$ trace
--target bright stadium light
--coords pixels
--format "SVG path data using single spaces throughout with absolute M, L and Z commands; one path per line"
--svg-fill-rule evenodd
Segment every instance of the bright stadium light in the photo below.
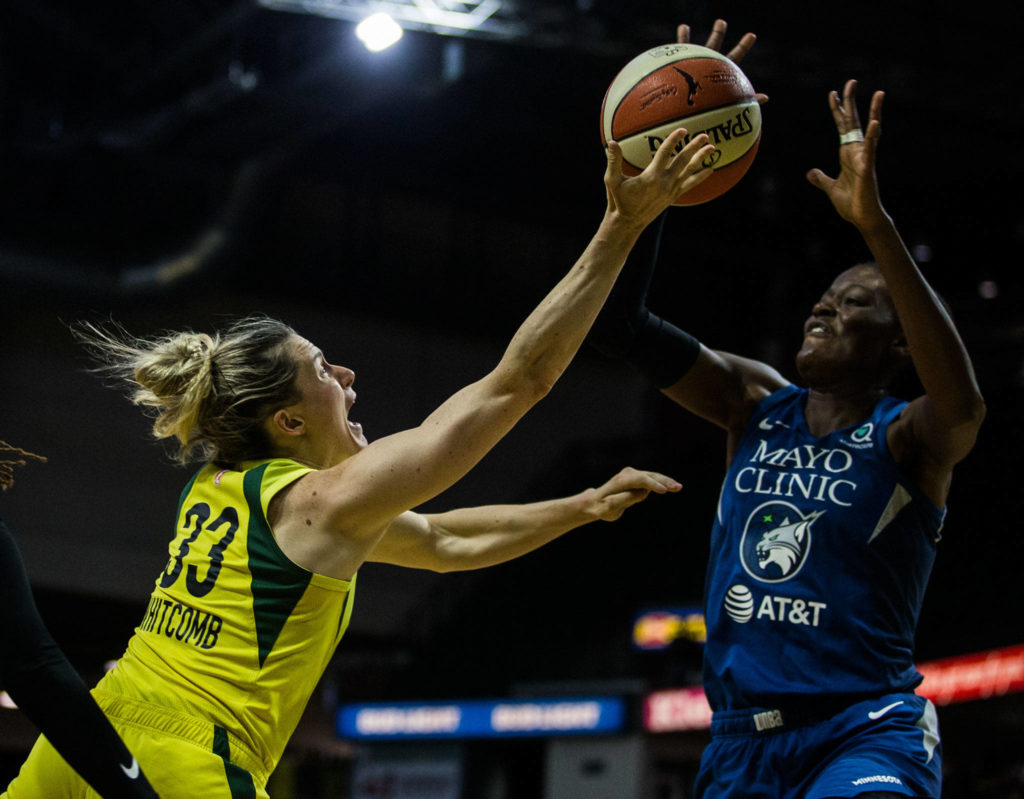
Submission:
M 275 10 L 315 15 L 358 22 L 372 14 L 385 13 L 405 29 L 423 31 L 450 36 L 466 36 L 480 38 L 515 39 L 530 36 L 532 41 L 536 42 L 536 35 L 519 17 L 507 0 L 256 0 L 260 6 Z
M 356 36 L 361 40 L 366 48 L 372 52 L 382 51 L 396 43 L 403 36 L 403 29 L 391 16 L 383 12 L 378 12 L 367 17 L 358 24 L 355 29 Z

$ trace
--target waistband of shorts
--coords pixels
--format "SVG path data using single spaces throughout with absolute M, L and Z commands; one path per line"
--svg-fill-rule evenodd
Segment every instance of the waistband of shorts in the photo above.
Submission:
M 91 692 L 99 705 L 108 716 L 122 723 L 134 725 L 186 740 L 207 751 L 214 752 L 215 723 L 164 707 L 125 697 L 118 693 L 96 688 Z M 225 730 L 230 748 L 230 762 L 250 773 L 255 780 L 263 784 L 268 780 L 270 771 L 256 754 L 242 741 L 229 731 Z
M 826 721 L 854 705 L 865 700 L 861 697 L 839 699 L 823 699 L 807 705 L 782 708 L 755 707 L 729 710 L 715 711 L 712 716 L 711 733 L 713 737 L 724 736 L 759 736 L 776 734 Z

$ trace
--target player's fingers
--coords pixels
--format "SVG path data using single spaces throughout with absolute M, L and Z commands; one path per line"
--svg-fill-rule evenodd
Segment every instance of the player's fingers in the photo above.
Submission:
M 601 516 L 604 520 L 613 521 L 619 518 L 627 508 L 645 500 L 649 495 L 650 491 L 639 489 L 632 489 L 617 492 L 606 497 L 604 501 L 604 510 Z
M 682 484 L 675 480 L 675 479 L 663 474 L 654 472 L 647 472 L 646 475 L 649 482 L 648 484 L 650 488 L 658 493 L 675 492 L 682 489 Z
M 835 124 L 840 133 L 844 132 L 843 115 L 842 104 L 838 92 L 834 91 L 829 91 L 828 99 L 829 107 Z
M 748 31 L 740 40 L 728 53 L 727 57 L 735 63 L 739 65 L 756 43 L 756 35 Z
M 662 493 L 669 491 L 677 491 L 683 487 L 678 481 L 664 474 L 652 471 L 643 471 L 628 467 L 619 472 L 608 484 L 609 490 L 614 493 L 624 490 L 640 489 Z
M 727 30 L 727 24 L 725 20 L 719 18 L 714 21 L 712 29 L 707 40 L 706 47 L 720 52 Z
M 849 79 L 844 87 L 843 98 L 841 106 L 841 110 L 846 127 L 845 130 L 858 130 L 861 128 L 856 102 L 856 94 L 857 82 L 853 79 Z
M 882 112 L 885 95 L 885 91 L 876 91 L 872 97 L 869 112 L 869 127 L 872 122 L 877 122 L 880 129 Z
M 676 161 L 678 168 L 676 172 L 677 181 L 687 181 L 697 177 L 702 180 L 707 177 L 701 173 L 706 172 L 710 174 L 711 170 L 706 167 L 715 151 L 714 145 L 709 143 L 705 133 L 699 137 L 695 137 L 679 155 Z
M 687 131 L 683 128 L 677 128 L 670 133 L 664 140 L 656 152 L 651 162 L 651 166 L 655 168 L 666 168 L 672 161 L 677 147 L 687 134 Z
M 708 155 L 695 158 L 689 170 L 678 176 L 673 187 L 673 194 L 677 197 L 692 190 L 708 179 L 714 174 L 714 170 L 702 163 L 703 159 L 709 157 L 713 151 L 713 147 L 709 147 L 709 151 Z
M 688 24 L 681 24 L 677 26 L 676 37 L 677 43 L 684 44 L 688 44 L 690 41 L 690 28 Z
M 605 184 L 611 186 L 622 182 L 623 178 L 622 170 L 621 166 L 623 157 L 620 145 L 615 141 L 609 141 L 606 148 L 606 155 L 607 161 L 606 170 L 604 178 Z
M 688 161 L 692 159 L 695 153 L 701 150 L 708 144 L 709 140 L 708 134 L 703 132 L 694 136 L 682 147 L 677 156 L 677 160 Z
M 832 185 L 835 183 L 835 180 L 827 176 L 819 169 L 810 169 L 806 174 L 807 180 L 815 187 L 827 193 Z
M 881 136 L 881 124 L 879 120 L 874 119 L 869 122 L 865 132 L 865 142 L 871 147 L 873 152 L 877 148 L 879 140 Z

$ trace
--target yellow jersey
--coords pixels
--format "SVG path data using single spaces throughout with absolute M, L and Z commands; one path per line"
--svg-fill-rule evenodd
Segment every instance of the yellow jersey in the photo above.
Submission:
M 266 518 L 272 496 L 313 469 L 284 458 L 241 464 L 240 472 L 206 465 L 191 480 L 181 494 L 169 562 L 157 581 L 147 610 L 116 667 L 107 674 L 96 688 L 209 722 L 224 729 L 270 772 L 275 767 L 314 689 L 348 625 L 353 606 L 355 578 L 345 581 L 310 572 L 290 561 L 278 547 Z

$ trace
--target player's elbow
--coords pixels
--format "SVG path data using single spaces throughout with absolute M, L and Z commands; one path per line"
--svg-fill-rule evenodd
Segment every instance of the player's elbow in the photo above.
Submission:
M 972 404 L 972 419 L 979 429 L 987 414 L 987 405 L 980 391 L 976 393 L 974 401 Z
M 980 392 L 977 392 L 973 401 L 970 406 L 967 416 L 966 424 L 973 432 L 973 438 L 976 439 L 982 424 L 987 414 L 987 406 Z
M 972 437 L 972 444 L 987 414 L 987 406 L 981 393 L 976 390 L 957 407 L 955 417 L 949 420 L 950 427 L 961 430 Z
M 446 532 L 435 540 L 435 544 L 432 550 L 430 570 L 441 574 L 471 570 L 489 565 L 486 548 L 476 536 L 453 535 Z
M 564 365 L 560 363 L 553 363 L 548 359 L 541 359 L 534 362 L 525 364 L 518 374 L 517 389 L 522 396 L 531 404 L 538 402 L 550 393 L 564 371 Z
M 538 365 L 527 365 L 518 368 L 496 371 L 495 376 L 496 381 L 495 394 L 507 399 L 510 405 L 524 412 L 548 395 L 561 375 L 561 370 L 546 369 Z
M 945 423 L 945 460 L 950 463 L 956 463 L 962 460 L 971 452 L 975 445 L 979 434 L 981 425 L 986 415 L 986 406 L 979 394 L 978 401 L 960 410 L 956 417 L 947 419 Z

